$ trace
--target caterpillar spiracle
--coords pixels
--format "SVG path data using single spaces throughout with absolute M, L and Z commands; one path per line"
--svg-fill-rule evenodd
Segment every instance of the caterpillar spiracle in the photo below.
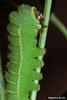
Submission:
M 16 11 L 11 12 L 9 16 L 9 23 L 7 27 L 9 34 L 8 39 L 10 42 L 9 46 L 9 50 L 11 51 L 8 56 L 9 57 L 8 68 L 8 72 L 6 76 L 7 83 L 6 88 L 6 96 L 7 100 L 31 100 L 31 94 L 33 90 L 34 90 L 38 91 L 40 87 L 39 84 L 37 84 L 33 81 L 38 80 L 42 79 L 42 74 L 37 72 L 36 69 L 42 67 L 43 65 L 43 60 L 41 61 L 38 60 L 38 58 L 40 55 L 44 55 L 43 52 L 43 50 L 37 46 L 37 43 L 38 41 L 36 37 L 37 37 L 37 33 L 40 28 L 41 30 L 41 26 L 39 21 L 35 16 L 35 9 L 36 9 L 35 7 L 31 7 L 28 5 L 21 5 L 17 8 L 19 9 Z

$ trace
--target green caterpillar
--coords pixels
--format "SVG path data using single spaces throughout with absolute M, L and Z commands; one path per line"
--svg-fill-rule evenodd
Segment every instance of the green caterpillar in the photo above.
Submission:
M 36 36 L 37 38 L 37 33 L 40 28 L 41 30 L 41 26 L 39 21 L 35 16 L 35 9 L 36 9 L 35 7 L 31 7 L 28 5 L 22 5 L 18 7 L 18 11 L 14 11 L 10 13 L 9 19 L 10 23 L 9 23 L 7 28 L 9 33 L 10 33 L 8 38 L 10 42 L 9 49 L 12 52 L 9 54 L 8 71 L 8 72 L 6 76 L 7 83 L 6 88 L 6 99 L 9 100 L 31 100 L 31 94 L 33 90 L 34 90 L 38 91 L 40 87 L 40 86 L 33 81 L 38 80 L 42 79 L 42 74 L 37 72 L 36 69 L 43 66 L 43 61 L 39 61 L 38 58 L 41 55 L 43 55 L 43 50 L 41 49 L 37 46 L 36 46 L 38 42 Z

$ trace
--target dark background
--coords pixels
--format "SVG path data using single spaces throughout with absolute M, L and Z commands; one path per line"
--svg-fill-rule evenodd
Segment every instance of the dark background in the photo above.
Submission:
M 63 95 L 63 94 L 67 89 L 67 40 L 65 40 L 65 39 L 61 32 L 58 31 L 54 25 L 50 22 L 48 32 L 46 44 L 47 53 L 46 54 L 44 57 L 45 66 L 42 69 L 43 76 L 43 80 L 40 81 L 41 87 L 40 91 L 38 93 L 37 100 L 47 100 L 47 96 L 59 96 Z M 6 69 L 7 71 L 7 67 L 5 66 L 7 61 L 7 56 L 8 52 L 7 48 L 8 44 L 7 38 L 8 32 L 7 34 L 6 26 L 8 23 L 8 18 L 9 12 L 17 8 L 18 5 L 22 3 L 25 3 L 36 6 L 42 13 L 43 11 L 44 1 L 42 0 L 39 0 L 40 2 L 41 1 L 42 5 L 38 2 L 38 0 L 14 0 L 10 0 L 10 3 L 9 0 L 4 0 L 0 1 L 0 37 L 1 47 L 0 47 L 2 54 L 2 62 L 4 74 Z M 67 0 L 53 0 L 53 2 L 52 9 L 57 17 L 67 26 Z M 54 7 L 55 5 L 55 9 Z

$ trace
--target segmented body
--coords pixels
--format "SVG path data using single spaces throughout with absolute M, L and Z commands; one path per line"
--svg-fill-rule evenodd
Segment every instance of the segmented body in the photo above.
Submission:
M 43 61 L 39 61 L 38 59 L 39 55 L 43 55 L 43 51 L 38 47 L 36 46 L 37 44 L 37 38 L 36 40 L 38 30 L 41 28 L 41 25 L 40 25 L 38 20 L 36 19 L 34 11 L 35 8 L 33 7 L 31 8 L 30 6 L 26 5 L 21 5 L 20 7 L 19 5 L 18 11 L 15 11 L 11 12 L 10 17 L 9 15 L 9 20 L 10 22 L 7 28 L 8 28 L 8 32 L 10 33 L 8 38 L 10 42 L 9 46 L 9 50 L 12 52 L 9 54 L 8 71 L 8 74 L 6 76 L 7 84 L 6 88 L 7 92 L 7 100 L 31 100 L 30 97 L 33 90 L 34 90 L 38 91 L 39 89 L 39 85 L 34 82 L 35 80 L 39 80 L 43 78 L 42 77 L 41 73 L 37 73 L 36 70 L 37 68 L 42 67 L 43 63 Z

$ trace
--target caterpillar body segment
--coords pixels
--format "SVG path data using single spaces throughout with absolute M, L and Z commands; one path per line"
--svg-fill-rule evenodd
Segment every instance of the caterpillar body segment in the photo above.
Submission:
M 10 43 L 9 46 L 10 54 L 8 55 L 9 59 L 8 66 L 8 72 L 6 76 L 7 83 L 6 88 L 7 94 L 6 92 L 7 98 L 7 100 L 31 100 L 31 94 L 33 90 L 34 90 L 38 91 L 40 88 L 39 84 L 35 84 L 35 80 L 39 80 L 42 79 L 42 74 L 37 72 L 36 69 L 43 66 L 43 61 L 38 60 L 38 57 L 41 55 L 43 55 L 43 50 L 38 47 L 37 44 L 38 41 L 36 37 L 37 37 L 37 33 L 38 31 L 41 27 L 41 26 L 38 19 L 35 17 L 35 13 L 34 11 L 35 7 L 31 7 L 28 5 L 21 5 L 20 7 L 19 5 L 18 11 L 15 11 L 11 12 L 10 16 L 9 17 L 9 23 L 7 29 L 8 29 L 9 35 L 8 39 Z

